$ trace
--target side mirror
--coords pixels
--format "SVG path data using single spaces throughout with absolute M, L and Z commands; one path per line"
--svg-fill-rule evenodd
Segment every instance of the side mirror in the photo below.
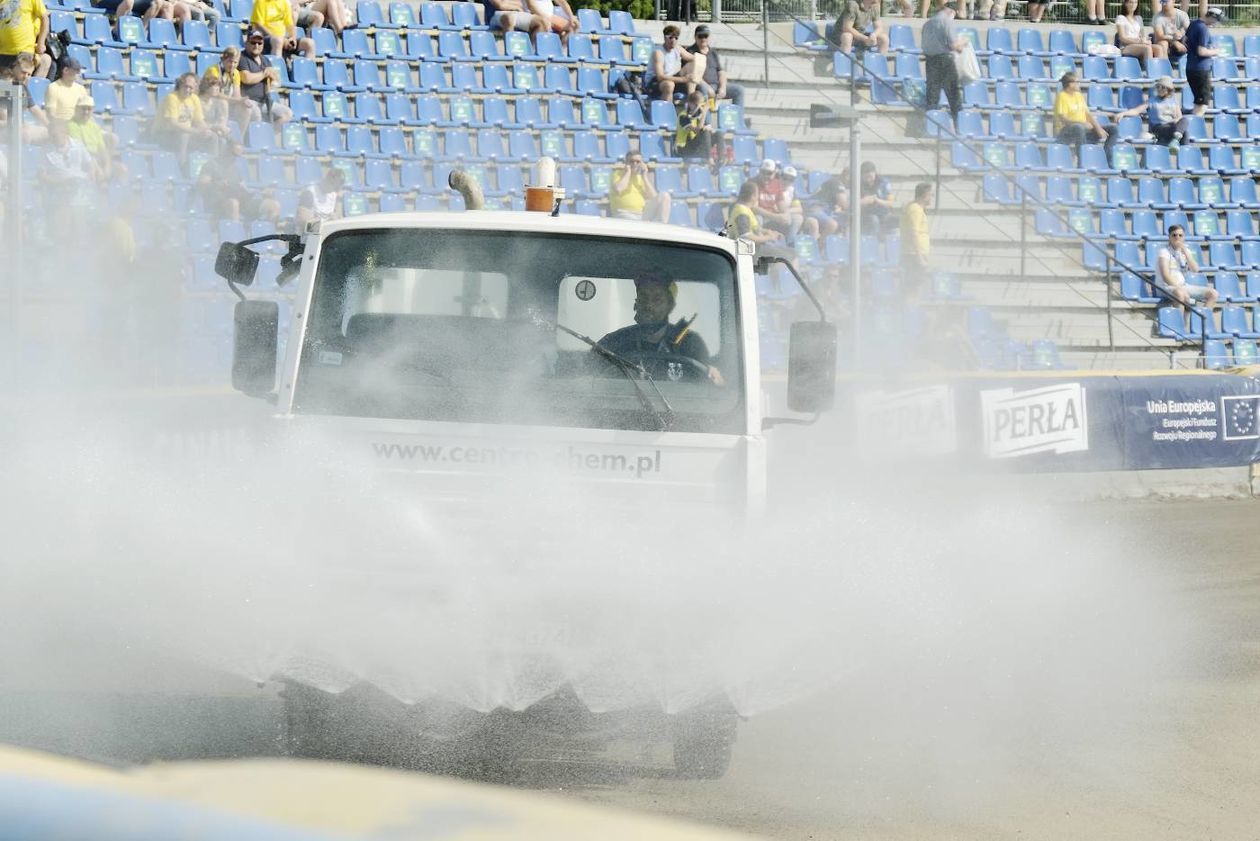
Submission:
M 817 413 L 832 408 L 835 401 L 837 353 L 837 329 L 833 323 L 818 321 L 792 323 L 790 332 L 787 403 L 792 412 Z
M 220 246 L 215 263 L 215 272 L 230 283 L 242 286 L 248 286 L 253 283 L 259 262 L 259 255 L 248 247 L 236 243 L 224 242 Z
M 234 338 L 232 368 L 232 384 L 234 388 L 250 396 L 263 396 L 272 393 L 275 387 L 277 360 L 279 309 L 278 303 L 273 301 L 240 301 L 234 307 Z

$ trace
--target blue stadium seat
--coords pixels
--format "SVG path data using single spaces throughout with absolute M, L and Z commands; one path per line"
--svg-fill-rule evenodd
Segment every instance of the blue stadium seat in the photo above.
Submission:
M 1249 322 L 1248 310 L 1237 306 L 1228 305 L 1221 308 L 1221 331 L 1240 338 L 1251 339 L 1260 338 L 1260 331 L 1256 331 Z
M 1194 334 L 1187 332 L 1181 308 L 1177 306 L 1167 305 L 1159 307 L 1157 311 L 1157 329 L 1160 336 L 1184 341 L 1195 338 Z
M 569 58 L 579 62 L 593 63 L 597 62 L 591 38 L 588 34 L 575 33 L 570 35 L 568 42 L 568 52 Z
M 1086 55 L 1083 62 L 1083 74 L 1082 79 L 1090 81 L 1107 81 L 1112 78 L 1107 59 L 1100 56 L 1092 55 Z M 1098 86 L 1090 86 L 1091 89 Z
M 394 180 L 393 169 L 390 161 L 376 159 L 366 161 L 364 171 L 364 185 L 368 190 L 383 191 L 391 191 L 397 189 Z
M 1137 59 L 1131 56 L 1120 56 L 1115 60 L 1114 71 L 1114 78 L 1121 80 L 1140 80 L 1146 77 Z
M 1018 49 L 1022 52 L 1040 56 L 1049 54 L 1042 39 L 1042 35 L 1040 29 L 1029 28 L 1025 27 L 1018 30 L 1017 43 Z
M 1121 296 L 1128 300 L 1149 304 L 1158 302 L 1162 299 L 1153 293 L 1148 282 L 1140 276 L 1132 272 L 1124 271 L 1120 277 Z
M 598 10 L 590 8 L 581 8 L 576 10 L 577 12 L 579 24 L 584 31 L 597 33 L 607 31 L 603 21 Z
M 1014 72 L 1010 57 L 1003 54 L 994 54 L 989 56 L 987 63 L 988 72 L 987 75 L 990 80 L 1008 80 L 1014 78 Z
M 1047 74 L 1044 59 L 1038 55 L 1025 54 L 1020 56 L 1018 60 L 1019 77 L 1023 80 L 1043 80 L 1049 78 Z

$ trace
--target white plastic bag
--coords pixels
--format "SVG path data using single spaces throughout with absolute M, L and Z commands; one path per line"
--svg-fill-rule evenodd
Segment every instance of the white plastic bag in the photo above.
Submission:
M 966 41 L 962 50 L 955 54 L 956 69 L 960 84 L 965 85 L 981 78 L 981 72 L 978 60 L 973 47 L 970 41 Z

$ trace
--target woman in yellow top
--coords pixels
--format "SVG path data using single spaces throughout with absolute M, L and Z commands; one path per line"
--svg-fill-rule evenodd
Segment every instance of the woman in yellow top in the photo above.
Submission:
M 1083 144 L 1103 142 L 1108 153 L 1116 140 L 1097 120 L 1088 108 L 1085 95 L 1080 88 L 1078 76 L 1070 70 L 1060 78 L 1061 90 L 1056 96 L 1054 103 L 1054 122 L 1057 142 L 1072 147 L 1078 166 L 1080 161 L 1080 149 Z
M 614 170 L 609 190 L 609 216 L 622 219 L 667 222 L 670 214 L 672 197 L 668 192 L 659 193 L 652 182 L 646 163 L 641 153 L 632 151 L 627 153 L 624 166 L 619 166 Z

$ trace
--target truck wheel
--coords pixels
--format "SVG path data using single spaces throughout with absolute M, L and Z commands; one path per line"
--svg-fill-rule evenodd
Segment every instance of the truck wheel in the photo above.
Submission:
M 723 777 L 729 768 L 736 734 L 738 718 L 734 713 L 705 712 L 682 717 L 675 722 L 674 735 L 674 765 L 678 776 L 683 778 L 714 780 Z
M 331 754 L 329 735 L 332 722 L 331 700 L 332 696 L 314 688 L 287 681 L 280 693 L 283 705 L 282 718 L 281 749 L 287 757 L 316 759 L 329 758 Z

